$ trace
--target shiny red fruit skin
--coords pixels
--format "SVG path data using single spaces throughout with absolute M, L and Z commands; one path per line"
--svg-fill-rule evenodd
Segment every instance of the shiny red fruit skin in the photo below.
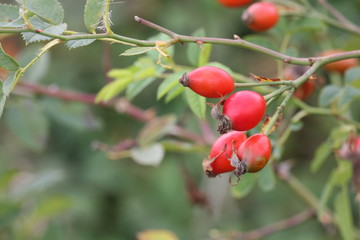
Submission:
M 251 129 L 258 125 L 262 119 L 265 113 L 266 109 L 266 102 L 263 96 L 257 92 L 245 90 L 237 92 L 229 96 L 224 103 L 223 108 L 223 113 L 231 122 L 231 129 L 239 131 L 246 131 Z
M 196 69 L 190 72 L 187 77 L 188 79 L 187 85 L 191 90 L 200 95 L 209 98 L 218 98 L 223 97 L 231 93 L 234 89 L 234 81 L 232 77 L 225 71 L 219 68 L 210 66 L 204 66 Z
M 236 131 L 232 131 L 222 135 L 213 143 L 208 159 L 216 158 L 207 166 L 206 171 L 208 176 L 215 176 L 222 173 L 233 171 L 236 168 L 231 165 L 229 160 L 232 156 L 234 149 L 236 152 L 239 147 L 247 138 L 245 132 Z M 224 149 L 225 144 L 226 148 Z M 225 151 L 222 153 L 220 152 Z
M 253 4 L 243 13 L 242 18 L 244 22 L 251 30 L 256 31 L 265 31 L 271 28 L 277 24 L 279 17 L 279 13 L 276 6 L 272 3 L 268 2 L 258 2 Z
M 254 1 L 252 0 L 218 0 L 218 2 L 224 6 L 229 7 L 241 7 L 251 3 L 252 2 Z
M 264 168 L 268 161 L 271 155 L 272 147 L 271 143 L 269 139 L 266 135 L 260 133 L 251 136 L 244 142 L 240 146 L 238 150 L 238 156 L 241 162 L 245 163 L 247 167 L 247 172 L 253 173 L 259 171 Z
M 324 67 L 325 70 L 332 72 L 336 72 L 343 73 L 350 68 L 354 67 L 358 65 L 359 65 L 359 60 L 356 58 L 349 58 L 351 59 L 346 59 L 330 63 L 326 64 Z M 322 56 L 326 56 L 340 53 L 345 51 L 338 49 L 331 49 L 333 50 L 328 50 L 323 52 L 321 55 Z

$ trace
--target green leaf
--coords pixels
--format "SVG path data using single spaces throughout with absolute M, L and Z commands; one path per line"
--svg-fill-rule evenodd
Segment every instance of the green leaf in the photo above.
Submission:
M 46 20 L 50 23 L 55 25 L 60 24 L 62 23 L 64 16 L 64 11 L 60 3 L 56 0 L 26 0 L 26 6 L 27 8 L 38 16 Z
M 131 151 L 131 156 L 135 162 L 136 162 L 142 165 L 151 166 L 158 166 L 161 162 L 162 161 L 165 154 L 165 151 L 163 147 L 160 143 L 154 143 L 154 144 L 139 148 L 133 148 Z
M 42 80 L 46 75 L 49 72 L 52 60 L 50 51 L 47 51 L 29 68 L 24 72 L 23 79 L 27 79 L 25 80 L 32 83 L 36 83 Z M 23 49 L 18 57 L 18 61 L 21 66 L 24 66 L 31 62 L 38 53 L 39 51 L 38 45 L 32 45 Z
M 338 96 L 338 94 L 341 90 L 341 88 L 337 86 L 333 85 L 326 85 L 321 91 L 319 97 L 319 105 L 322 107 L 326 107 L 330 105 Z
M 20 10 L 20 8 L 14 5 L 0 4 L 0 27 L 21 27 L 25 24 L 23 20 L 19 14 Z
M 354 226 L 353 222 L 352 213 L 347 185 L 343 185 L 341 190 L 337 195 L 335 199 L 335 217 L 337 224 L 339 227 L 340 233 L 342 237 L 342 239 L 347 240 L 351 240 L 355 239 Z
M 209 61 L 212 49 L 212 46 L 214 45 L 209 44 L 205 44 L 201 47 L 198 63 L 199 68 L 201 66 L 202 66 L 206 65 Z
M 325 212 L 327 206 L 326 206 L 329 199 L 335 188 L 335 186 L 334 182 L 329 180 L 330 181 L 327 181 L 324 187 L 320 198 L 319 205 L 317 209 L 317 215 L 321 218 Z
M 352 175 L 352 165 L 350 161 L 339 161 L 338 164 L 339 164 L 336 170 L 332 173 L 330 181 L 335 185 L 333 186 L 339 186 L 339 187 L 344 185 L 344 186 L 348 184 L 351 179 Z
M 233 71 L 230 68 L 223 64 L 218 62 L 209 62 L 209 63 L 205 65 L 210 66 L 211 66 L 219 68 L 225 71 L 231 75 L 233 75 Z
M 86 28 L 91 32 L 94 32 L 101 21 L 103 15 L 105 11 L 106 1 L 104 0 L 87 0 L 85 7 L 84 14 L 84 20 Z
M 145 64 L 144 66 L 136 68 L 133 74 L 134 81 L 137 81 L 145 79 L 149 77 L 155 77 L 157 74 L 156 70 L 155 65 L 153 65 L 148 67 L 147 68 Z
M 248 35 L 244 37 L 244 40 L 248 41 L 255 44 L 268 48 L 273 50 L 277 50 L 277 45 L 272 38 L 271 38 L 267 36 L 254 34 L 255 35 Z
M 178 72 L 171 74 L 170 76 L 164 79 L 158 88 L 157 95 L 157 99 L 159 99 L 166 95 L 169 91 L 181 83 L 178 82 L 182 75 L 182 73 Z
M 16 83 L 16 78 L 21 72 L 19 69 L 16 73 L 13 72 L 9 75 L 7 79 L 3 84 L 2 90 L 6 97 L 8 97 L 14 87 Z
M 6 171 L 1 173 L 0 180 L 0 190 L 3 194 L 4 193 L 11 189 L 11 185 L 14 180 L 17 176 L 18 173 L 19 175 L 19 170 L 11 169 L 13 170 L 6 170 Z M 1 213 L 0 215 L 1 217 Z
M 81 39 L 77 40 L 71 40 L 66 43 L 66 46 L 70 49 L 72 49 L 85 46 L 89 45 L 95 41 L 97 39 Z
M 122 78 L 116 79 L 113 81 L 104 86 L 97 95 L 95 101 L 98 102 L 103 101 L 107 102 L 108 101 L 112 98 L 121 93 L 133 80 L 133 79 L 130 73 L 128 76 Z
M 182 153 L 182 154 L 186 152 L 190 153 L 202 153 L 204 154 L 208 153 L 208 148 L 204 146 L 196 145 L 193 144 L 193 143 L 178 141 L 180 140 L 174 140 L 164 139 L 166 140 L 162 140 L 161 143 L 167 151 L 174 153 Z
M 20 8 L 14 5 L 2 4 L 0 4 L 0 21 L 3 22 L 10 22 L 20 17 L 19 13 L 20 9 Z
M 126 90 L 126 97 L 131 100 L 132 99 L 136 97 L 140 92 L 146 88 L 153 82 L 157 79 L 153 77 L 152 77 L 142 80 L 136 81 L 129 84 Z
M 136 48 L 132 48 L 128 49 L 119 55 L 122 56 L 131 56 L 143 54 L 154 49 L 153 47 L 134 47 Z
M 287 56 L 298 57 L 299 55 L 299 48 L 297 47 L 289 47 L 285 50 L 284 54 L 289 55 Z
M 11 227 L 16 220 L 17 219 L 19 218 L 19 215 L 21 215 L 21 205 L 18 204 L 13 201 L 2 200 L 1 202 L 0 209 L 0 227 L 2 228 L 6 227 Z
M 248 195 L 254 187 L 258 179 L 258 174 L 246 174 L 242 176 L 240 181 L 237 185 L 232 187 L 231 190 L 232 196 L 239 199 L 244 197 Z
M 2 46 L 0 42 L 0 68 L 3 68 L 9 71 L 17 71 L 20 67 L 16 60 L 12 58 L 12 57 L 5 53 L 4 48 L 3 50 Z
M 187 88 L 186 87 L 184 92 L 186 100 L 190 108 L 196 116 L 200 118 L 201 119 L 205 119 L 206 107 L 206 98 L 199 95 Z
M 33 214 L 30 214 L 30 218 L 28 219 L 29 223 L 33 224 L 35 222 L 40 222 L 47 221 L 52 218 L 63 215 L 64 211 L 68 210 L 71 206 L 71 202 L 69 198 L 62 196 L 52 196 L 45 199 L 40 202 L 37 208 L 35 208 Z
M 265 191 L 268 191 L 273 190 L 276 184 L 276 178 L 273 170 L 270 164 L 266 165 L 259 174 L 259 187 Z
M 101 128 L 102 124 L 93 114 L 88 106 L 84 104 L 73 102 L 66 102 L 55 99 L 45 99 L 44 102 L 44 107 L 45 113 L 49 115 L 55 121 L 68 127 L 72 129 L 79 130 L 97 129 Z
M 295 131 L 300 131 L 304 126 L 303 122 L 299 121 L 295 122 L 291 122 L 290 126 L 288 127 L 290 127 L 292 131 L 297 132 Z
M 30 21 L 36 29 L 42 30 L 44 32 L 58 35 L 63 33 L 67 28 L 67 24 L 64 23 L 59 25 L 54 26 L 44 22 L 40 19 L 38 17 L 34 17 L 30 19 Z M 23 38 L 27 44 L 34 42 L 44 41 L 51 40 L 52 38 L 35 33 L 31 32 L 23 32 L 22 34 Z
M 188 44 L 187 47 L 187 52 L 186 50 L 188 60 L 190 63 L 192 65 L 196 67 L 201 66 L 200 64 L 199 66 L 200 60 L 200 54 L 202 51 L 202 49 L 200 48 L 204 47 L 197 44 Z M 205 37 L 205 30 L 202 28 L 201 28 L 197 30 L 191 35 L 194 36 L 201 37 Z M 203 57 L 205 57 L 204 55 Z
M 353 67 L 346 71 L 344 77 L 346 84 L 348 84 L 352 86 L 360 89 L 360 67 Z
M 334 128 L 331 130 L 330 137 L 329 139 L 333 148 L 334 149 L 338 149 L 342 146 L 345 141 L 347 141 L 353 130 L 352 126 L 348 125 L 341 125 L 340 127 Z
M 13 197 L 18 200 L 27 199 L 32 196 L 37 196 L 38 194 L 50 189 L 55 185 L 63 181 L 65 177 L 65 174 L 63 170 L 55 169 L 51 170 L 46 170 L 36 173 L 36 175 L 30 180 L 25 182 L 20 186 L 19 186 L 17 190 L 12 196 Z
M 168 103 L 173 100 L 173 99 L 177 97 L 185 91 L 185 88 L 179 84 L 177 85 L 168 92 L 165 98 L 165 102 Z
M 169 132 L 173 127 L 176 122 L 176 117 L 172 115 L 166 115 L 161 117 L 155 118 L 145 125 L 143 129 L 140 132 L 138 136 L 138 143 L 142 146 L 147 145 L 154 142 L 158 140 L 164 136 L 169 133 Z
M 342 90 L 340 96 L 341 96 L 339 101 L 338 103 L 339 107 L 345 107 L 353 101 L 359 98 L 360 96 L 360 89 L 355 88 L 351 86 L 345 86 Z
M 129 69 L 125 68 L 123 69 L 114 69 L 110 70 L 107 74 L 108 77 L 113 78 L 115 79 L 126 78 L 133 74 L 133 72 Z
M 9 127 L 22 143 L 30 149 L 34 151 L 42 151 L 45 147 L 48 135 L 48 120 L 45 116 L 39 103 L 34 101 L 27 101 L 23 102 L 22 106 L 12 106 L 8 108 L 5 117 L 6 122 Z
M 0 93 L 0 117 L 2 116 L 4 109 L 6 101 L 6 97 L 7 98 L 5 94 L 4 93 Z
M 293 34 L 297 33 L 298 32 L 310 31 L 315 32 L 321 31 L 325 29 L 326 29 L 326 25 L 321 21 L 319 21 L 319 19 L 305 17 L 303 18 L 298 18 L 297 21 L 292 21 L 291 24 L 288 25 L 287 32 Z
M 315 154 L 314 158 L 311 163 L 311 168 L 312 172 L 316 172 L 324 163 L 327 158 L 333 153 L 333 149 L 339 149 L 342 145 L 348 138 L 350 134 L 353 130 L 351 126 L 344 125 L 336 128 L 333 128 L 330 133 L 328 139 L 321 144 L 316 151 Z
M 326 208 L 326 205 L 332 194 L 336 187 L 346 186 L 350 180 L 352 175 L 352 165 L 350 161 L 338 161 L 339 165 L 338 165 L 337 169 L 332 172 L 329 180 L 327 181 L 325 186 L 321 195 L 319 207 L 317 210 L 318 212 L 318 216 L 322 216 Z
M 333 150 L 332 145 L 329 141 L 325 141 L 318 147 L 315 153 L 314 158 L 311 162 L 311 166 L 310 167 L 312 172 L 317 172 L 322 165 L 323 165 L 325 161 L 331 154 Z

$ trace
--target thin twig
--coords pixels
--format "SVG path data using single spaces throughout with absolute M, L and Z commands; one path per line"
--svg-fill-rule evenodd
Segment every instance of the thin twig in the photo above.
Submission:
M 281 116 L 287 104 L 291 98 L 295 90 L 295 89 L 293 86 L 287 94 L 283 101 L 277 108 L 277 109 L 271 118 L 265 129 L 263 133 L 266 135 L 270 134 L 271 133 L 273 128 L 276 124 Z
M 360 34 L 360 27 L 359 27 L 346 18 L 344 15 L 335 8 L 326 0 L 318 0 L 319 5 L 320 4 L 326 9 L 338 20 L 343 24 L 341 25 L 343 25 L 357 33 Z
M 355 58 L 360 57 L 360 50 L 351 51 L 320 57 L 297 58 L 284 54 L 278 52 L 247 41 L 237 36 L 233 39 L 221 38 L 201 37 L 181 35 L 167 29 L 142 18 L 136 16 L 136 21 L 163 33 L 168 34 L 172 39 L 165 42 L 169 46 L 177 43 L 182 42 L 209 44 L 217 44 L 241 47 L 262 53 L 276 59 L 284 61 L 286 63 L 301 65 L 312 65 L 318 61 L 318 66 L 313 70 L 316 70 L 320 67 L 330 62 L 351 58 Z M 0 28 L 0 33 L 14 33 L 31 32 L 50 37 L 59 39 L 63 41 L 86 39 L 93 39 L 110 41 L 130 44 L 134 44 L 137 46 L 151 46 L 153 47 L 158 46 L 159 41 L 152 41 L 135 39 L 112 33 L 86 34 L 74 34 L 68 35 L 54 34 L 43 31 L 37 31 L 36 29 L 22 28 Z
M 72 101 L 95 105 L 103 107 L 107 107 L 114 108 L 117 112 L 125 114 L 130 116 L 133 118 L 143 122 L 147 122 L 152 120 L 156 113 L 152 110 L 144 110 L 136 106 L 131 103 L 125 98 L 118 98 L 108 102 L 95 102 L 96 95 L 65 90 L 59 88 L 55 86 L 43 86 L 38 84 L 30 83 L 23 81 L 17 84 L 18 90 L 31 92 L 37 94 L 48 96 L 55 98 L 62 99 L 68 101 Z M 204 140 L 201 136 L 193 132 L 179 126 L 174 126 L 170 133 L 170 134 L 183 139 L 189 140 L 195 142 L 199 144 L 204 144 Z
M 287 162 L 282 162 L 284 163 L 279 164 L 277 168 L 278 177 L 282 180 L 300 197 L 315 211 L 319 208 L 320 204 L 320 200 L 304 185 L 303 186 L 302 182 L 293 175 L 292 175 L 290 171 L 290 167 L 288 166 Z M 319 221 L 323 224 L 325 228 L 329 230 L 333 230 L 336 225 L 333 214 L 333 213 L 329 211 L 331 210 L 325 209 L 321 216 L 318 216 Z
M 171 37 L 176 39 L 178 36 L 178 34 L 170 30 L 160 26 L 156 24 L 144 19 L 137 16 L 134 17 L 134 18 L 136 22 L 140 23 L 151 28 L 163 33 Z
M 244 233 L 239 233 L 235 235 L 234 240 L 251 240 L 258 239 L 289 228 L 294 227 L 301 224 L 306 221 L 316 216 L 315 211 L 312 209 L 308 209 L 295 215 L 287 219 L 282 220 L 261 228 Z

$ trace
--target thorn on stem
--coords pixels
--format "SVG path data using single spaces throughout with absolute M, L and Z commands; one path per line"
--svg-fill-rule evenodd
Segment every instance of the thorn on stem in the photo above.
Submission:
M 136 16 L 134 18 L 135 21 L 140 23 L 142 19 L 140 17 Z
M 240 36 L 239 36 L 235 34 L 234 33 L 233 38 L 236 40 L 241 40 Z
M 311 67 L 313 65 L 315 61 L 314 58 L 310 58 L 312 57 L 308 58 L 308 60 L 310 64 Z

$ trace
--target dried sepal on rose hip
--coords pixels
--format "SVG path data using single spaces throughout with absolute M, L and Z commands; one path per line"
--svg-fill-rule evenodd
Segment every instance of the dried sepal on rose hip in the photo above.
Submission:
M 218 131 L 221 135 L 231 130 L 242 131 L 246 131 L 256 127 L 263 118 L 266 111 L 266 102 L 263 96 L 259 93 L 252 91 L 246 90 L 237 92 L 229 96 L 223 103 L 222 114 L 220 114 L 219 105 L 215 105 L 212 111 L 212 114 L 214 118 L 219 120 Z
M 238 149 L 237 153 L 240 160 L 246 167 L 246 172 L 252 173 L 257 172 L 264 168 L 268 162 L 270 158 L 272 150 L 272 145 L 270 139 L 264 134 L 259 133 L 253 135 L 248 138 L 242 143 Z M 240 169 L 240 175 L 243 169 Z
M 179 81 L 183 86 L 188 87 L 193 91 L 198 94 L 205 97 L 210 98 L 220 98 L 224 97 L 229 94 L 233 91 L 235 86 L 233 78 L 225 71 L 219 68 L 210 66 L 205 66 L 197 68 L 189 73 L 185 73 Z
M 239 163 L 237 156 L 237 150 L 240 146 L 247 138 L 245 132 L 236 131 L 232 131 L 222 135 L 213 143 L 209 156 L 203 160 L 203 167 L 205 174 L 209 177 L 214 177 L 221 173 L 230 172 L 236 169 Z
M 269 2 L 258 2 L 251 5 L 243 12 L 242 19 L 244 23 L 248 26 L 248 28 L 254 31 L 265 31 L 273 27 L 277 24 L 279 17 L 279 13 L 277 7 L 273 3 Z

